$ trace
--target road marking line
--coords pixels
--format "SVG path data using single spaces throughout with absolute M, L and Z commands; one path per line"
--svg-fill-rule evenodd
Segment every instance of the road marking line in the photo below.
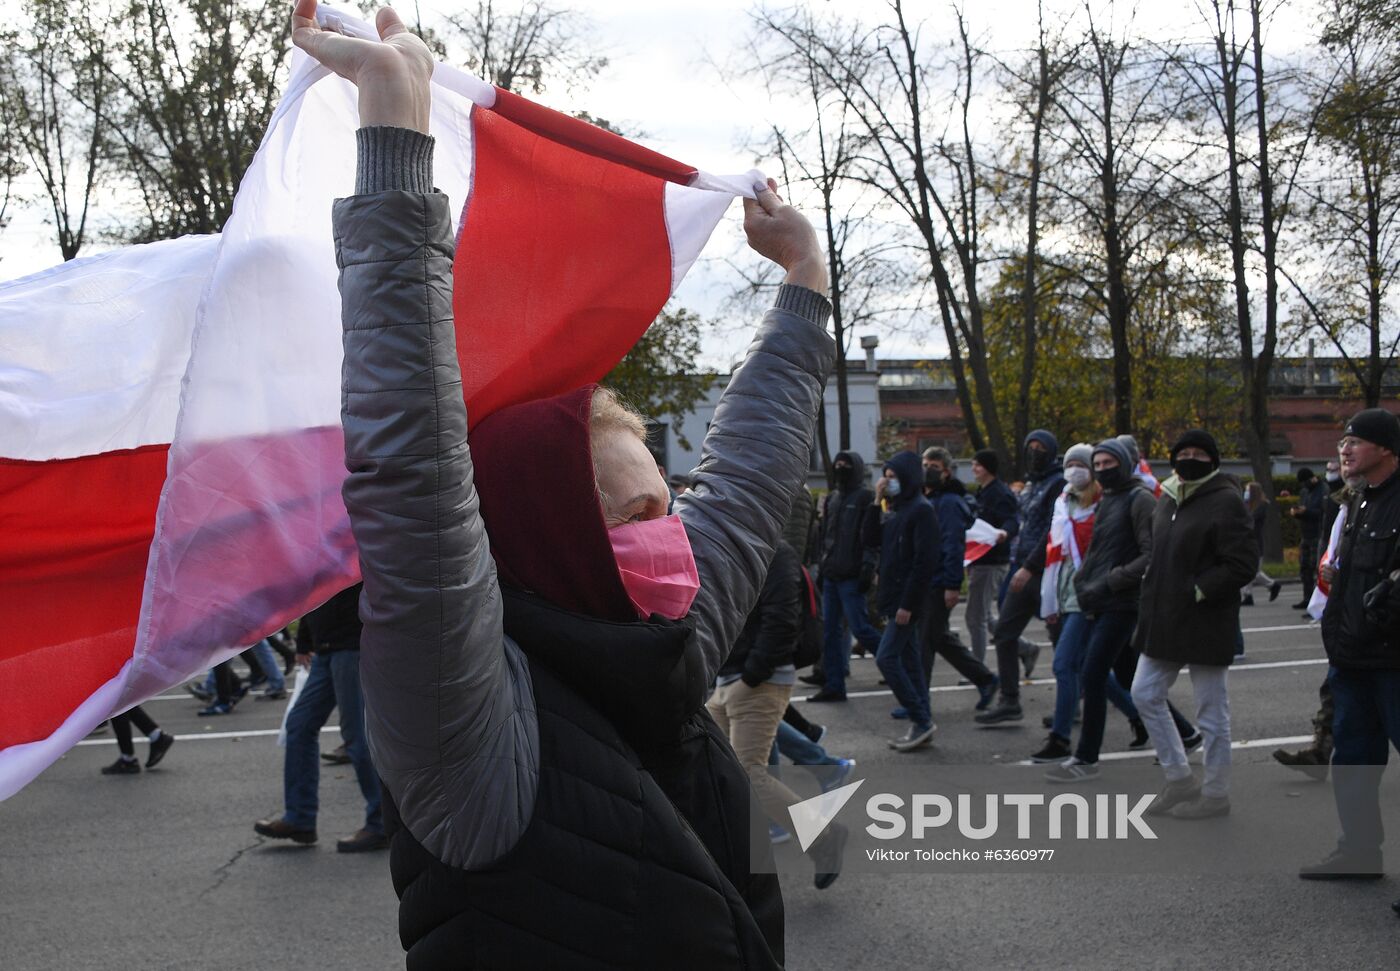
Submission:
M 1272 747 L 1279 747 L 1309 743 L 1315 739 L 1312 735 L 1295 736 L 1248 740 L 1232 742 L 1231 746 L 1232 750 Z M 1100 754 L 1100 761 L 1114 761 L 1150 757 L 1156 757 L 1155 748 L 1150 747 L 1145 749 Z M 1035 763 L 1028 759 L 1007 764 L 1022 766 L 1053 763 Z M 1192 753 L 1188 753 L 1188 759 L 1204 751 L 1204 745 Z
M 280 735 L 280 729 L 257 730 L 179 734 L 175 735 L 176 740 L 214 740 L 236 738 L 275 736 Z M 77 746 L 106 745 L 114 745 L 114 739 L 108 738 L 99 738 L 95 739 L 86 739 L 77 743 Z M 320 729 L 321 733 L 339 732 L 339 725 L 329 725 Z M 132 739 L 136 741 L 150 741 L 144 737 Z
M 1270 669 L 1287 667 L 1324 665 L 1328 663 L 1326 658 L 1307 658 L 1295 660 L 1239 664 L 1231 666 L 1231 670 L 1236 671 Z M 887 696 L 892 696 L 891 690 L 887 688 L 868 691 L 848 692 L 847 699 Z M 946 685 L 930 687 L 930 693 L 971 691 L 977 689 L 972 685 Z M 1021 686 L 1035 686 L 1054 685 L 1056 681 L 1052 678 L 1033 679 L 1028 683 L 1023 681 Z M 790 699 L 797 702 L 808 702 L 807 696 Z

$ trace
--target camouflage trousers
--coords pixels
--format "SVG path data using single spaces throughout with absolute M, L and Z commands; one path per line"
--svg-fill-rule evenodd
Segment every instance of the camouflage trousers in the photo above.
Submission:
M 1321 705 L 1313 720 L 1314 734 L 1312 748 L 1325 759 L 1330 760 L 1334 745 L 1333 740 L 1334 705 L 1330 682 L 1325 678 L 1319 690 Z

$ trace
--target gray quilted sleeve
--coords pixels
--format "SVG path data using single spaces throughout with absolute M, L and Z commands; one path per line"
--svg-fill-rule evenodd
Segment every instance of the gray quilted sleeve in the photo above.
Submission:
M 348 478 L 343 489 L 363 572 L 361 669 L 371 756 L 409 831 L 433 854 L 450 865 L 471 868 L 490 863 L 516 844 L 532 813 L 538 780 L 538 736 L 529 673 L 518 650 L 503 634 L 502 603 L 474 488 L 452 314 L 452 222 L 447 197 L 439 193 L 383 191 L 337 200 L 333 214 L 341 293 L 344 350 L 342 412 Z
M 825 382 L 834 362 L 835 344 L 818 322 L 824 320 L 829 306 L 820 295 L 799 288 L 783 287 L 777 306 L 766 314 L 741 364 L 721 397 L 704 442 L 693 489 L 680 496 L 674 505 L 684 524 L 695 555 L 701 587 L 691 610 L 706 665 L 706 679 L 711 683 L 755 603 L 799 485 L 806 479 Z

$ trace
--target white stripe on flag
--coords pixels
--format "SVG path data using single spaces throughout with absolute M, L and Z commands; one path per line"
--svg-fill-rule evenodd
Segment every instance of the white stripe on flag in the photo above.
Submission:
M 0 284 L 0 457 L 36 461 L 71 458 L 145 446 L 169 444 L 175 428 L 180 382 L 187 364 L 195 309 L 218 246 L 218 236 L 190 236 L 179 239 L 129 247 L 65 263 L 30 276 Z

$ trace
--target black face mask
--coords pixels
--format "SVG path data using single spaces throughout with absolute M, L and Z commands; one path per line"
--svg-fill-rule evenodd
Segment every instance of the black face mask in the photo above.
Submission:
M 836 486 L 842 489 L 848 489 L 853 482 L 854 476 L 854 471 L 853 467 L 847 466 L 836 466 L 833 471 L 833 479 Z
M 931 489 L 937 489 L 942 486 L 943 478 L 943 473 L 936 469 L 930 468 L 924 470 L 924 485 Z
M 1042 473 L 1048 469 L 1054 456 L 1042 449 L 1026 448 L 1025 453 L 1027 469 L 1033 474 Z
M 1194 459 L 1178 459 L 1173 462 L 1173 468 L 1183 481 L 1195 481 L 1201 479 L 1210 474 L 1213 468 L 1212 463 L 1206 460 Z
M 1102 470 L 1096 470 L 1094 474 L 1096 479 L 1104 489 L 1113 490 L 1127 483 L 1128 475 L 1121 465 Z

